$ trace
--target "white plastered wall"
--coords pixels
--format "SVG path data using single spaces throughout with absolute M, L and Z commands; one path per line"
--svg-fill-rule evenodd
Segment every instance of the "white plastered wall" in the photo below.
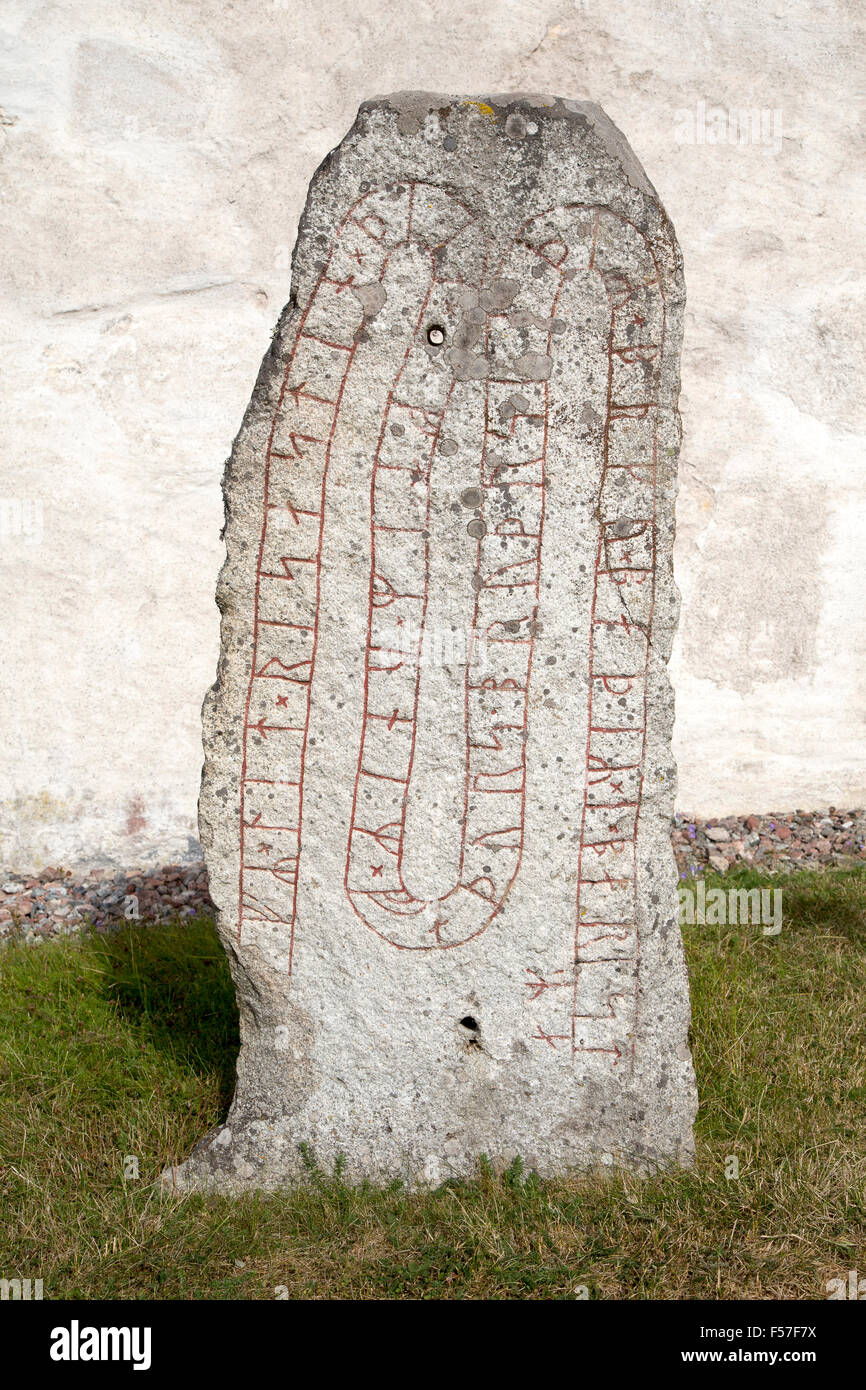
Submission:
M 863 25 L 851 4 L 796 1 L 769 7 L 701 1 L 438 0 L 434 3 L 268 0 L 182 5 L 166 0 L 66 0 L 49 5 L 19 0 L 0 6 L 0 222 L 3 246 L 0 579 L 3 583 L 0 862 L 17 869 L 98 859 L 128 864 L 195 853 L 201 699 L 215 672 L 219 622 L 212 595 L 222 556 L 220 474 L 289 285 L 289 256 L 310 175 L 370 94 L 412 87 L 458 92 L 544 91 L 597 100 L 625 133 L 664 201 L 683 247 L 689 299 L 683 366 L 683 424 L 677 572 L 684 605 L 672 672 L 678 694 L 679 806 L 700 815 L 865 802 L 866 636 L 862 596 L 866 498 L 863 469 L 862 296 L 863 147 L 858 122 Z

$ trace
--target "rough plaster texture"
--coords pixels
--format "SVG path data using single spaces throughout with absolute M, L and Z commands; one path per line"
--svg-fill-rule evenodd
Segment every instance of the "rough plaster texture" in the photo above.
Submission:
M 272 1186 L 302 1171 L 302 1143 L 329 1167 L 342 1154 L 349 1176 L 435 1181 L 472 1172 L 480 1152 L 503 1163 L 515 1155 L 548 1175 L 597 1161 L 646 1164 L 691 1158 L 695 1090 L 686 1036 L 689 1013 L 669 828 L 676 779 L 669 750 L 674 706 L 665 668 L 678 612 L 672 564 L 683 288 L 679 250 L 658 199 L 623 138 L 598 107 L 547 97 L 461 97 L 405 93 L 364 103 L 351 131 L 313 179 L 293 262 L 293 290 L 225 473 L 227 555 L 217 594 L 223 617 L 219 678 L 207 701 L 200 823 L 211 889 L 238 990 L 242 1038 L 237 1091 L 228 1119 L 168 1181 Z
M 684 611 L 671 665 L 678 692 L 676 739 L 681 808 L 709 815 L 866 801 L 862 577 L 864 392 L 857 354 L 862 331 L 862 13 L 848 3 L 661 0 L 649 7 L 634 0 L 437 0 L 437 4 L 324 0 L 314 5 L 108 0 L 3 0 L 0 66 L 3 274 L 2 436 L 3 766 L 0 859 L 18 867 L 101 858 L 124 864 L 195 854 L 195 809 L 201 762 L 199 708 L 219 650 L 212 582 L 221 562 L 219 477 L 290 284 L 290 251 L 310 176 L 370 92 L 432 86 L 454 91 L 550 90 L 600 101 L 651 173 L 684 248 L 690 286 L 683 355 L 685 445 L 678 502 L 677 570 Z M 767 113 L 745 142 L 719 137 L 718 116 L 746 107 Z

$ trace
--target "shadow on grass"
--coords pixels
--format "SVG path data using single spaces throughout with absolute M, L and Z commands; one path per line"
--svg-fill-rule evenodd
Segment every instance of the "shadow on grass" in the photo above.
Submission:
M 238 1016 L 233 985 L 226 958 L 211 919 L 203 916 L 187 922 L 163 925 L 133 925 L 90 938 L 104 973 L 103 994 L 115 1004 L 121 1016 L 136 1024 L 152 1045 L 199 1074 L 214 1073 L 219 1077 L 221 1098 L 226 1108 L 231 1099 L 235 1078 L 235 1064 L 239 1047 Z

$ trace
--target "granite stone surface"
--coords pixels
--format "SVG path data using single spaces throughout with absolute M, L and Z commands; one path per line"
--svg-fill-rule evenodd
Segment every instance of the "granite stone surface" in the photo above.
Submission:
M 461 97 L 410 92 L 364 102 L 350 132 L 314 175 L 294 254 L 291 291 L 224 477 L 227 554 L 218 589 L 223 635 L 217 683 L 206 700 L 200 826 L 212 897 L 237 988 L 243 1039 L 229 1120 L 164 1180 L 177 1186 L 276 1187 L 303 1174 L 302 1144 L 326 1168 L 342 1155 L 348 1177 L 431 1183 L 474 1172 L 480 1153 L 551 1175 L 601 1163 L 639 1167 L 691 1159 L 696 1092 L 687 1040 L 689 1009 L 670 833 L 676 778 L 670 747 L 674 697 L 665 671 L 679 609 L 672 567 L 683 283 L 678 243 L 655 192 L 624 139 L 597 106 L 544 95 Z

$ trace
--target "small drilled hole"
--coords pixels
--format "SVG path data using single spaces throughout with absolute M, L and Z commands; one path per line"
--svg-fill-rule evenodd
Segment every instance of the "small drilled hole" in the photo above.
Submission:
M 471 1031 L 478 1031 L 478 1022 L 471 1016 L 466 1016 L 460 1020 L 461 1025 L 465 1028 Z
M 444 343 L 446 334 L 444 329 L 439 325 L 431 325 L 427 331 L 427 339 L 430 344 L 434 346 L 440 346 Z

